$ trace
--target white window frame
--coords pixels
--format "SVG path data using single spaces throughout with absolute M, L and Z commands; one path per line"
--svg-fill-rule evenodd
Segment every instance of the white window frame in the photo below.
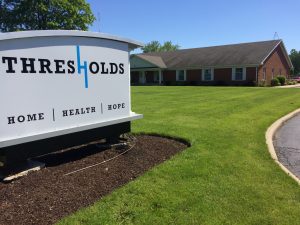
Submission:
M 186 70 L 182 69 L 178 69 L 180 70 L 176 70 L 176 81 L 186 81 Z M 184 80 L 179 80 L 179 71 L 184 71 Z
M 263 71 L 262 80 L 266 80 L 266 74 L 267 70 L 266 72 L 266 67 L 263 67 Z
M 233 67 L 232 70 L 232 81 L 245 81 L 246 79 L 246 67 Z M 236 77 L 236 69 L 238 68 L 242 68 L 243 70 L 242 80 L 237 80 Z
M 214 81 L 214 69 L 212 68 L 202 68 L 202 72 L 201 70 L 202 76 L 202 81 Z M 204 75 L 205 71 L 206 70 L 210 70 L 211 72 L 211 79 L 209 80 L 205 80 L 205 73 Z

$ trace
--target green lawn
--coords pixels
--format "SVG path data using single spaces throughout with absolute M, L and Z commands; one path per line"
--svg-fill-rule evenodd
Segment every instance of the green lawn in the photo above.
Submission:
M 190 141 L 193 146 L 175 156 L 170 160 L 156 167 L 134 181 L 115 191 L 90 207 L 82 210 L 61 221 L 60 224 L 210 224 L 268 224 L 272 225 L 279 224 L 300 224 L 300 187 L 273 162 L 270 156 L 265 143 L 265 132 L 268 126 L 282 116 L 300 107 L 300 89 L 251 88 L 241 87 L 132 87 L 132 94 L 133 111 L 144 114 L 144 119 L 137 121 L 133 123 L 133 132 L 156 133 L 184 138 Z

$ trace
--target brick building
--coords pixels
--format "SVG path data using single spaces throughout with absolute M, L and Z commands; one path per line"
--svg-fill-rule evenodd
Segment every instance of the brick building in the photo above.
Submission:
M 130 59 L 131 65 L 131 84 L 158 84 L 173 85 L 177 84 L 198 85 L 249 85 L 264 84 L 269 85 L 272 78 L 279 75 L 288 77 L 293 66 L 287 52 L 282 40 L 267 41 L 218 46 L 188 49 L 166 52 L 145 53 L 141 54 L 131 55 Z

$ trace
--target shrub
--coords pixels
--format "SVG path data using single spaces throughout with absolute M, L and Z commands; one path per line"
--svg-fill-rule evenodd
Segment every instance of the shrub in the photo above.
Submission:
M 280 84 L 280 82 L 278 78 L 273 78 L 271 81 L 271 86 L 279 86 Z
M 284 76 L 277 76 L 277 78 L 279 81 L 280 85 L 285 85 L 286 79 Z

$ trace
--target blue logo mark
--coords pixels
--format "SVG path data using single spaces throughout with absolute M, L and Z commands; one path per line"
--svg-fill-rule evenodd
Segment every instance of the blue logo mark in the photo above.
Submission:
M 78 73 L 80 76 L 83 69 L 84 74 L 85 84 L 85 88 L 88 88 L 88 74 L 87 61 L 83 61 L 83 64 L 81 64 L 80 53 L 80 46 L 77 45 L 77 63 L 78 69 Z

